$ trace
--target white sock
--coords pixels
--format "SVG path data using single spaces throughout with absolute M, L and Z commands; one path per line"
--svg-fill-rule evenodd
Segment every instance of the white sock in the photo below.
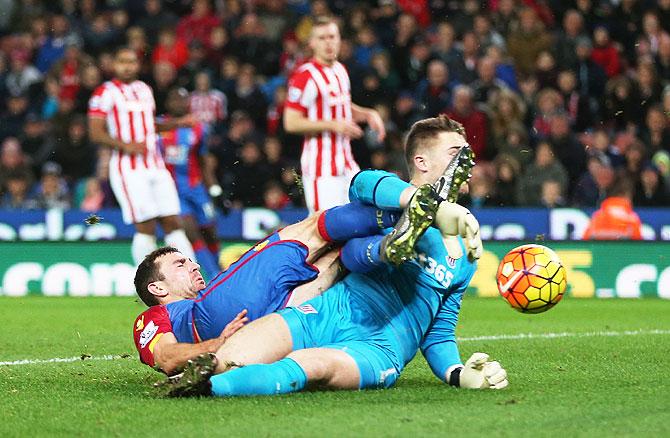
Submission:
M 166 245 L 172 246 L 176 248 L 183 254 L 190 259 L 195 262 L 196 260 L 194 251 L 191 244 L 186 235 L 183 229 L 177 229 L 165 235 L 165 241 Z
M 154 235 L 145 234 L 136 232 L 133 237 L 132 242 L 131 250 L 134 261 L 137 267 L 143 260 L 145 256 L 157 248 L 156 239 Z

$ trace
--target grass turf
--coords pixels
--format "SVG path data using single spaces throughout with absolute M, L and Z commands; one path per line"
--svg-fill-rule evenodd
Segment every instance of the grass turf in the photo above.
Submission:
M 457 335 L 461 337 L 531 333 L 581 333 L 601 331 L 660 330 L 665 333 L 618 336 L 593 336 L 546 339 L 469 340 L 461 343 L 461 355 L 466 358 L 475 351 L 485 351 L 501 362 L 509 372 L 511 387 L 502 391 L 472 391 L 451 389 L 434 378 L 422 357 L 417 358 L 406 368 L 394 389 L 383 391 L 345 392 L 311 392 L 278 397 L 231 399 L 158 399 L 150 386 L 161 376 L 138 363 L 131 338 L 132 320 L 143 308 L 130 298 L 89 298 L 85 299 L 32 297 L 18 299 L 0 298 L 3 329 L 0 333 L 0 361 L 112 354 L 130 356 L 113 360 L 80 360 L 75 362 L 0 366 L 0 436 L 55 435 L 148 435 L 155 436 L 243 434 L 253 436 L 423 436 L 427 435 L 548 436 L 661 436 L 670 434 L 669 386 L 666 369 L 670 351 L 670 302 L 656 299 L 630 300 L 567 299 L 544 315 L 520 315 L 499 299 L 466 298 Z

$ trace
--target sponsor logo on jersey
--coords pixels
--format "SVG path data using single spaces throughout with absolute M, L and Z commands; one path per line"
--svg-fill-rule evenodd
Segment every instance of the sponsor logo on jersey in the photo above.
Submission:
M 144 315 L 142 315 L 141 318 L 138 319 L 136 323 L 135 331 L 141 331 L 144 327 Z
M 308 304 L 304 304 L 297 307 L 297 310 L 305 314 L 317 314 L 318 312 L 312 305 Z
M 156 334 L 159 328 L 152 320 L 146 326 L 140 335 L 139 343 L 141 348 L 144 348 L 152 339 Z

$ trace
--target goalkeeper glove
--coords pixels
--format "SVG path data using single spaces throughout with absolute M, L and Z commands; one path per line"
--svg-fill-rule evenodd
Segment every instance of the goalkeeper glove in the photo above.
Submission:
M 226 217 L 229 213 L 232 205 L 230 201 L 224 198 L 223 194 L 223 190 L 220 185 L 216 184 L 210 186 L 208 190 L 211 199 L 215 206 L 219 208 Z
M 478 222 L 468 209 L 455 203 L 447 202 L 442 202 L 438 210 L 435 223 L 442 233 L 447 251 L 450 257 L 454 259 L 459 259 L 463 255 L 458 236 L 463 238 L 469 259 L 472 261 L 478 260 L 481 256 L 483 251 L 483 245 L 480 234 L 480 227 Z
M 508 386 L 507 373 L 497 361 L 488 361 L 489 357 L 486 353 L 475 353 L 466 361 L 465 365 L 456 365 L 447 370 L 446 375 L 449 385 L 470 389 L 501 389 Z

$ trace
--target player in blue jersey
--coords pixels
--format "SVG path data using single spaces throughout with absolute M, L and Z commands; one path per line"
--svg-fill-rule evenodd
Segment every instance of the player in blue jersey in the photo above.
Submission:
M 193 246 L 194 253 L 209 280 L 221 270 L 218 263 L 219 245 L 216 230 L 216 213 L 212 200 L 220 207 L 224 208 L 223 189 L 217 184 L 214 174 L 214 162 L 209 155 L 206 143 L 209 127 L 203 123 L 197 122 L 191 127 L 180 127 L 161 133 L 158 141 L 158 145 L 168 169 L 174 178 L 179 196 L 182 215 L 184 219 L 186 233 Z M 169 114 L 164 118 L 175 118 L 184 117 L 188 111 L 188 92 L 182 88 L 173 88 L 168 94 L 166 105 Z
M 160 248 L 147 256 L 137 269 L 135 279 L 136 290 L 142 301 L 150 307 L 135 320 L 133 335 L 142 362 L 172 375 L 188 360 L 204 352 L 217 350 L 229 336 L 248 320 L 253 320 L 291 305 L 298 305 L 322 292 L 332 284 L 338 273 L 338 251 L 330 245 L 353 238 L 372 235 L 397 222 L 399 214 L 360 204 L 348 204 L 327 210 L 274 233 L 254 246 L 227 269 L 206 284 L 197 264 L 173 248 Z M 355 257 L 364 257 L 366 248 L 360 247 Z
M 469 388 L 504 388 L 508 384 L 505 370 L 485 354 L 476 352 L 463 366 L 456 343 L 455 332 L 462 297 L 476 269 L 476 260 L 481 253 L 478 223 L 467 210 L 451 202 L 442 202 L 429 184 L 435 181 L 442 194 L 441 172 L 447 172 L 445 195 L 452 197 L 468 171 L 470 160 L 462 126 L 445 116 L 419 121 L 410 130 L 406 148 L 412 186 L 387 173 L 371 171 L 361 173 L 354 180 L 350 194 L 352 199 L 368 201 L 379 207 L 397 208 L 406 202 L 405 195 L 413 193 L 404 218 L 387 237 L 374 236 L 352 239 L 341 250 L 341 261 L 353 272 L 321 295 L 303 304 L 266 316 L 244 327 L 221 346 L 215 355 L 204 355 L 189 363 L 182 377 L 168 382 L 171 396 L 209 394 L 220 396 L 274 394 L 298 391 L 309 386 L 342 389 L 384 388 L 393 385 L 405 366 L 420 348 L 436 377 L 454 386 Z M 368 249 L 364 257 L 351 257 L 348 250 L 358 254 L 361 247 Z M 455 156 L 456 169 L 446 165 Z M 396 257 L 397 267 L 386 263 Z

